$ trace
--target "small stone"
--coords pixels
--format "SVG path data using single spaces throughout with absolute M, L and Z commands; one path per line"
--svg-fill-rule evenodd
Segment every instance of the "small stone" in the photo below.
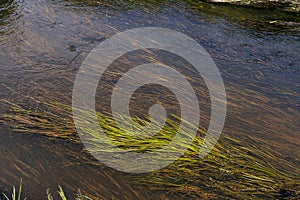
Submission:
M 69 48 L 71 52 L 76 52 L 76 50 L 77 50 L 75 45 L 71 45 L 70 48 Z

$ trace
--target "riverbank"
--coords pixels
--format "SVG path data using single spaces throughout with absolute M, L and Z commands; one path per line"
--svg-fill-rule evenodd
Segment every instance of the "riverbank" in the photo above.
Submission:
M 218 3 L 225 3 L 233 5 L 242 6 L 253 7 L 257 8 L 270 9 L 276 9 L 284 11 L 291 12 L 299 13 L 300 11 L 300 1 L 298 0 L 208 0 L 209 2 Z

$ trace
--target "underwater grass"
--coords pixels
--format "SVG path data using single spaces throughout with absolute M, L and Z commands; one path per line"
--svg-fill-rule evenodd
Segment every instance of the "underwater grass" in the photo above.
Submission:
M 223 134 L 221 138 L 209 155 L 202 159 L 198 157 L 199 148 L 203 142 L 202 134 L 198 134 L 194 139 L 192 145 L 186 146 L 188 149 L 183 156 L 169 166 L 160 170 L 146 174 L 139 175 L 129 174 L 122 174 L 132 183 L 143 190 L 158 191 L 164 191 L 169 195 L 174 197 L 193 198 L 233 198 L 243 199 L 280 198 L 298 199 L 300 195 L 300 187 L 299 168 L 293 164 L 288 162 L 281 156 L 279 152 L 273 149 L 263 148 L 257 144 L 263 141 L 257 138 L 248 136 L 246 142 L 242 139 L 229 137 L 229 134 Z M 0 123 L 8 126 L 15 131 L 25 134 L 40 134 L 54 139 L 57 138 L 71 141 L 75 143 L 81 143 L 73 123 L 71 107 L 63 104 L 55 103 L 43 103 L 48 109 L 44 111 L 37 109 L 26 109 L 18 105 L 12 103 L 5 100 L 0 100 L 0 107 L 6 108 L 5 114 L 0 114 Z M 111 117 L 98 113 L 98 118 L 101 126 L 114 144 L 124 149 L 140 152 L 151 151 L 158 149 L 167 144 L 172 139 L 177 126 L 170 121 L 168 126 L 155 137 L 144 139 L 133 137 L 119 128 Z M 84 126 L 85 132 L 89 133 L 92 144 L 94 139 L 99 146 L 99 139 L 98 134 L 90 126 Z M 103 165 L 88 158 L 93 165 Z M 198 133 L 205 133 L 204 129 L 200 127 Z M 186 129 L 186 137 L 190 136 L 188 133 L 189 129 Z M 99 150 L 95 144 L 95 151 Z M 183 143 L 179 145 L 189 145 Z
M 119 0 L 115 1 L 101 0 L 67 0 L 72 6 L 69 7 L 80 9 L 87 6 L 96 7 L 104 7 L 107 9 L 120 10 L 132 10 L 137 9 L 152 13 L 158 12 L 169 7 L 179 7 L 182 9 L 186 9 L 193 13 L 208 14 L 209 16 L 213 15 L 217 17 L 221 17 L 238 24 L 238 25 L 248 29 L 273 31 L 282 33 L 284 29 L 289 29 L 293 31 L 299 32 L 299 28 L 300 16 L 299 18 L 300 7 L 300 3 L 280 3 L 276 1 L 265 1 L 265 3 L 258 1 L 244 1 L 222 2 L 213 2 L 209 0 L 202 1 L 188 0 L 179 1 L 177 0 L 133 0 L 129 1 Z

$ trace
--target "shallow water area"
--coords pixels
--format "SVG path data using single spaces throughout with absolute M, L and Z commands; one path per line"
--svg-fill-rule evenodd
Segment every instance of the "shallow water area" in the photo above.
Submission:
M 0 84 L 1 88 L 0 121 L 2 139 L 0 145 L 0 190 L 9 192 L 12 185 L 18 185 L 20 178 L 23 177 L 24 195 L 30 199 L 41 199 L 45 197 L 47 187 L 54 193 L 60 183 L 65 188 L 67 195 L 74 196 L 78 188 L 84 193 L 108 199 L 112 196 L 119 198 L 142 198 L 148 195 L 156 199 L 163 199 L 171 195 L 178 197 L 209 197 L 216 195 L 216 190 L 193 182 L 188 174 L 199 173 L 195 168 L 188 169 L 182 180 L 175 180 L 162 173 L 164 178 L 169 178 L 174 184 L 166 188 L 159 182 L 148 184 L 146 175 L 130 175 L 115 171 L 85 155 L 82 144 L 72 141 L 76 132 L 71 118 L 64 109 L 52 107 L 51 102 L 57 102 L 71 106 L 72 91 L 74 80 L 81 63 L 90 51 L 102 41 L 119 32 L 134 28 L 154 26 L 163 27 L 182 32 L 195 40 L 207 50 L 216 63 L 224 80 L 228 99 L 227 117 L 221 142 L 228 136 L 240 141 L 239 145 L 249 150 L 249 155 L 263 162 L 270 163 L 281 173 L 287 173 L 287 179 L 274 178 L 274 197 L 280 198 L 280 184 L 299 195 L 300 143 L 299 131 L 300 127 L 300 15 L 296 13 L 289 13 L 271 9 L 257 9 L 187 1 L 174 2 L 162 1 L 132 1 L 128 2 L 84 1 L 48 1 L 44 0 L 8 1 L 0 0 L 0 67 L 1 73 Z M 225 185 L 229 182 L 239 184 L 239 176 L 216 177 L 210 174 L 213 184 Z M 209 119 L 209 102 L 206 98 L 201 105 L 203 109 L 202 122 L 206 127 Z M 278 159 L 259 157 L 250 153 L 251 148 L 274 155 Z M 251 196 L 251 189 L 255 188 L 249 179 L 249 184 L 245 191 L 246 199 L 254 197 L 259 198 L 261 194 Z M 235 197 L 239 191 L 232 187 L 229 192 L 219 191 L 223 197 Z M 97 101 L 98 107 L 104 107 L 103 100 L 100 93 Z M 199 87 L 200 94 L 207 95 L 204 88 Z M 233 171 L 230 164 L 221 165 Z M 53 133 L 64 137 L 53 138 Z M 65 126 L 69 127 L 64 130 L 57 128 Z M 138 184 L 134 184 L 136 179 L 140 180 Z

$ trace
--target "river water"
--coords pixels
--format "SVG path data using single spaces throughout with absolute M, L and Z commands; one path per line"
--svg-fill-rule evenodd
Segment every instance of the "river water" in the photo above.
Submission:
M 92 1 L 88 3 L 80 1 L 62 1 L 27 0 L 23 1 L 0 1 L 0 50 L 1 88 L 0 97 L 2 101 L 13 103 L 29 110 L 48 111 L 47 106 L 37 103 L 35 99 L 47 102 L 54 101 L 70 105 L 72 94 L 72 89 L 76 74 L 85 56 L 100 42 L 119 32 L 134 28 L 154 26 L 167 28 L 179 31 L 193 38 L 207 50 L 217 65 L 224 80 L 228 101 L 228 110 L 224 133 L 260 148 L 271 149 L 282 158 L 277 165 L 293 166 L 299 173 L 300 163 L 300 134 L 300 15 L 295 13 L 285 13 L 274 10 L 255 9 L 203 3 L 190 4 L 185 2 L 154 2 L 133 1 L 128 3 Z M 1 126 L 0 157 L 0 190 L 7 192 L 12 185 L 18 185 L 19 179 L 23 176 L 24 195 L 31 199 L 40 199 L 44 197 L 46 188 L 50 188 L 53 194 L 59 184 L 65 188 L 68 195 L 72 196 L 79 188 L 85 193 L 110 199 L 112 193 L 118 198 L 164 198 L 170 191 L 159 191 L 137 186 L 128 180 L 128 177 L 100 164 L 90 164 L 74 152 L 81 152 L 82 146 L 73 146 L 66 138 L 57 140 L 35 134 L 24 134 L 14 130 L 14 126 L 2 119 Z M 0 114 L 4 116 L 11 111 L 7 106 L 1 105 Z M 204 116 L 203 123 L 207 123 Z

